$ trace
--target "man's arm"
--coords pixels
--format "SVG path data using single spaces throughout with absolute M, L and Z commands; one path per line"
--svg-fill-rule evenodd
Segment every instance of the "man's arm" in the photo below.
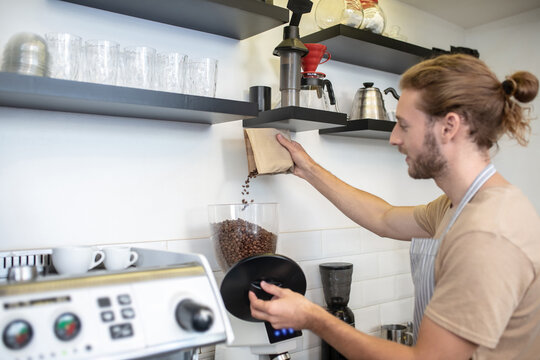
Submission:
M 414 207 L 399 207 L 393 206 L 377 196 L 355 188 L 342 181 L 318 164 L 308 155 L 300 144 L 289 140 L 278 134 L 277 139 L 290 153 L 295 165 L 294 174 L 306 180 L 348 217 L 363 227 L 383 237 L 405 240 L 409 240 L 413 237 L 426 237 L 430 235 L 416 223 L 413 214 Z
M 424 317 L 421 325 L 417 344 L 411 347 L 367 335 L 357 330 L 346 323 L 333 316 L 321 307 L 311 302 L 301 295 L 292 291 L 262 282 L 263 289 L 275 297 L 270 301 L 258 300 L 253 292 L 249 293 L 252 315 L 257 318 L 268 321 L 276 328 L 284 328 L 307 329 L 312 331 L 349 359 L 376 360 L 398 359 L 403 360 L 469 360 L 478 345 L 457 336 L 436 324 L 428 317 Z

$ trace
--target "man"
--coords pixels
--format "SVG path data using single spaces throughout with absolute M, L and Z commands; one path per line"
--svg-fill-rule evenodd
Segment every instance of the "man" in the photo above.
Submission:
M 408 70 L 401 79 L 402 94 L 396 111 L 397 123 L 389 139 L 406 157 L 409 175 L 417 179 L 432 178 L 445 194 L 427 205 L 413 207 L 393 206 L 373 195 L 357 189 L 341 181 L 312 160 L 299 144 L 278 136 L 278 140 L 290 153 L 295 164 L 294 174 L 305 179 L 355 222 L 380 236 L 411 241 L 411 270 L 415 289 L 414 336 L 416 345 L 409 347 L 366 335 L 337 319 L 299 294 L 266 283 L 262 284 L 263 289 L 274 296 L 271 301 L 262 301 L 250 292 L 251 312 L 254 317 L 268 321 L 276 328 L 310 329 L 349 359 L 540 359 L 540 219 L 530 203 L 521 192 L 496 171 L 491 163 L 489 151 L 505 133 L 524 146 L 530 119 L 524 119 L 520 103 L 532 101 L 538 92 L 538 79 L 528 72 L 517 72 L 501 83 L 482 61 L 468 55 L 444 55 L 421 63 Z

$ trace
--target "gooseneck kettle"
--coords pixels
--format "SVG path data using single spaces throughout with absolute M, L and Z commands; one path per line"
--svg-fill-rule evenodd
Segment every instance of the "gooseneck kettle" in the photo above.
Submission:
M 381 91 L 377 88 L 372 86 L 375 84 L 371 82 L 365 82 L 363 88 L 359 88 L 356 93 L 353 102 L 350 116 L 350 120 L 366 119 L 385 120 L 389 120 Z M 385 94 L 391 93 L 395 99 L 399 100 L 399 96 L 395 89 L 391 87 L 384 90 Z

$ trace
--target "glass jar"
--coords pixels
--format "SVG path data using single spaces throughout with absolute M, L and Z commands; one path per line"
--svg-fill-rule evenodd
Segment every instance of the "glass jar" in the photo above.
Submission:
M 360 27 L 363 21 L 364 16 L 362 6 L 360 0 L 345 0 L 344 7 L 342 14 L 341 22 L 339 23 L 356 28 Z
M 345 9 L 345 4 L 344 0 L 320 0 L 317 5 L 315 11 L 315 19 L 316 23 L 321 29 L 325 29 L 340 23 Z
M 378 4 L 378 0 L 360 0 L 362 5 L 363 11 L 363 20 L 360 28 L 370 31 L 377 34 L 382 34 L 385 28 L 386 24 L 386 18 L 384 13 Z
M 359 28 L 363 20 L 363 15 L 362 6 L 360 0 L 321 0 L 317 5 L 315 12 L 315 19 L 318 26 L 323 29 L 339 24 L 347 25 L 352 27 Z

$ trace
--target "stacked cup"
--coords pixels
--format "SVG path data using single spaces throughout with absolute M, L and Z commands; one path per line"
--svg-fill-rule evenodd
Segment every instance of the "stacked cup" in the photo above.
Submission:
M 70 33 L 51 32 L 45 34 L 45 40 L 38 35 L 27 33 L 16 34 L 9 42 L 4 51 L 3 70 L 31 75 L 48 76 L 61 79 L 130 87 L 210 97 L 215 97 L 217 77 L 218 60 L 205 57 L 188 59 L 187 55 L 177 52 L 165 52 L 157 53 L 155 49 L 145 46 L 126 47 L 121 51 L 119 43 L 111 40 L 97 39 L 83 41 L 81 37 Z
M 41 36 L 31 33 L 18 33 L 11 37 L 4 49 L 3 56 L 2 71 L 11 72 L 27 75 L 42 76 L 48 76 L 49 53 L 47 47 L 46 41 Z

